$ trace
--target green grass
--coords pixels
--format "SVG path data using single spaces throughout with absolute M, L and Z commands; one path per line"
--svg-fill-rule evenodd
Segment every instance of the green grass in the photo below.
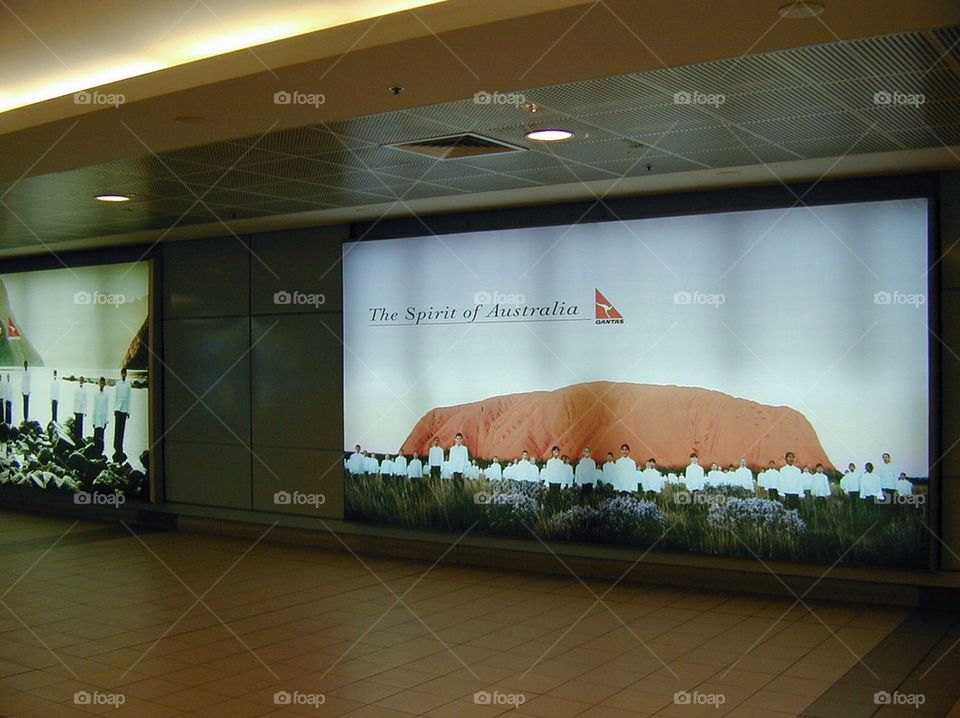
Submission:
M 682 495 L 675 486 L 667 485 L 662 494 L 639 497 L 656 503 L 665 514 L 662 532 L 646 526 L 629 535 L 601 525 L 566 534 L 557 531 L 551 518 L 577 504 L 597 508 L 614 493 L 608 489 L 581 499 L 577 490 L 539 491 L 535 512 L 521 521 L 504 509 L 475 502 L 474 494 L 491 489 L 487 480 L 465 481 L 462 491 L 453 481 L 383 480 L 379 477 L 345 476 L 346 518 L 421 530 L 461 532 L 476 523 L 476 532 L 529 538 L 531 529 L 542 538 L 645 547 L 660 539 L 656 549 L 790 560 L 831 564 L 835 562 L 891 567 L 923 567 L 926 563 L 928 534 L 924 526 L 927 514 L 926 503 L 918 509 L 910 505 L 881 505 L 837 493 L 826 499 L 805 497 L 786 504 L 787 509 L 796 509 L 806 526 L 800 534 L 741 524 L 735 529 L 713 527 L 708 521 L 709 505 L 702 503 L 681 503 Z M 749 498 L 755 495 L 740 489 L 726 489 L 715 493 L 724 497 Z M 926 485 L 915 488 L 919 494 L 926 495 Z M 761 489 L 757 498 L 771 498 Z

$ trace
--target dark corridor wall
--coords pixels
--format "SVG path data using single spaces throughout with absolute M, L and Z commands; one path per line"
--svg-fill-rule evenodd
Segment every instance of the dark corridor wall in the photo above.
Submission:
M 348 234 L 347 225 L 310 230 L 165 244 L 160 254 L 162 303 L 164 484 L 162 496 L 168 502 L 342 518 L 342 363 L 341 244 Z M 275 503 L 276 492 L 325 495 L 323 505 Z M 324 295 L 325 303 L 294 303 L 293 295 Z

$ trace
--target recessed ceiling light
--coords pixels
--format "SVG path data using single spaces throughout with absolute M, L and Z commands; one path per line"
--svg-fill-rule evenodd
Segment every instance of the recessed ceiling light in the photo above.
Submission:
M 806 2 L 802 0 L 795 1 L 779 7 L 779 13 L 782 17 L 790 19 L 804 19 L 814 17 L 821 14 L 825 9 L 823 5 L 813 2 Z
M 529 132 L 525 135 L 530 140 L 549 142 L 566 140 L 573 136 L 574 133 L 563 129 L 544 129 Z
M 95 199 L 102 202 L 111 202 L 115 203 L 126 202 L 132 198 L 128 195 L 116 194 L 100 194 L 95 196 Z

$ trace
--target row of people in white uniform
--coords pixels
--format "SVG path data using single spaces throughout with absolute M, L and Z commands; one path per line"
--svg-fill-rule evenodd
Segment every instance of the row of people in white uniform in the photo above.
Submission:
M 571 486 L 593 486 L 602 481 L 619 491 L 638 491 L 660 493 L 666 484 L 682 484 L 690 491 L 732 486 L 754 492 L 758 487 L 785 495 L 810 495 L 823 498 L 831 496 L 830 479 L 819 463 L 811 473 L 808 467 L 796 467 L 794 452 L 787 452 L 783 466 L 778 468 L 773 460 L 756 478 L 743 457 L 737 466 L 725 471 L 715 463 L 706 471 L 695 454 L 690 455 L 690 463 L 682 474 L 661 474 L 653 458 L 648 459 L 641 470 L 630 456 L 630 445 L 621 445 L 621 457 L 615 461 L 611 452 L 602 468 L 598 468 L 589 448 L 585 448 L 575 468 L 556 446 L 552 448 L 551 457 L 541 469 L 524 450 L 520 459 L 503 466 L 495 456 L 490 465 L 481 469 L 475 460 L 469 460 L 459 434 L 447 459 L 436 441 L 425 466 L 416 453 L 409 462 L 402 454 L 385 457 L 382 462 L 357 447 L 355 453 L 344 463 L 349 473 L 414 478 L 421 478 L 435 467 L 434 475 L 450 480 L 459 472 L 465 479 L 512 480 Z M 882 496 L 885 489 L 904 495 L 913 493 L 912 483 L 894 465 L 889 454 L 883 453 L 883 462 L 877 472 L 869 462 L 864 472 L 858 472 L 852 463 L 839 484 L 842 491 L 866 498 Z

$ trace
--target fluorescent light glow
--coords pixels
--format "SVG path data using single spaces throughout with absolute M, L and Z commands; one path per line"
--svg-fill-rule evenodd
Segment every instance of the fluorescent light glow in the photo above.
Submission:
M 525 135 L 530 140 L 549 142 L 565 140 L 573 136 L 572 132 L 561 129 L 546 129 L 542 130 L 531 131 Z
M 60 67 L 52 68 L 48 50 L 41 47 L 34 56 L 28 52 L 12 53 L 0 62 L 0 75 L 4 76 L 4 91 L 0 96 L 0 113 L 52 99 L 104 87 L 112 83 L 189 63 L 326 29 L 440 3 L 447 0 L 352 0 L 348 4 L 337 0 L 319 0 L 311 4 L 298 0 L 274 0 L 265 11 L 262 4 L 246 2 L 220 8 L 215 15 L 200 3 L 177 20 L 173 27 L 167 27 L 170 15 L 151 11 L 150 4 L 142 5 L 134 20 L 120 27 L 111 26 L 108 18 L 88 17 L 76 20 L 74 33 L 63 30 L 65 37 L 56 37 L 54 18 L 49 19 L 50 27 L 43 26 L 42 14 L 35 17 L 25 11 L 22 24 L 29 24 L 42 38 L 54 37 Z M 106 106 L 119 104 L 99 96 L 90 101 L 76 103 Z M 15 39 L 28 46 L 36 43 L 26 35 Z M 70 17 L 55 19 L 59 26 L 71 25 Z M 140 55 L 130 57 L 130 46 L 142 48 Z M 102 33 L 88 29 L 95 23 L 102 27 Z
M 102 202 L 107 202 L 118 203 L 130 201 L 131 197 L 127 195 L 115 194 L 101 194 L 95 196 L 95 199 Z

